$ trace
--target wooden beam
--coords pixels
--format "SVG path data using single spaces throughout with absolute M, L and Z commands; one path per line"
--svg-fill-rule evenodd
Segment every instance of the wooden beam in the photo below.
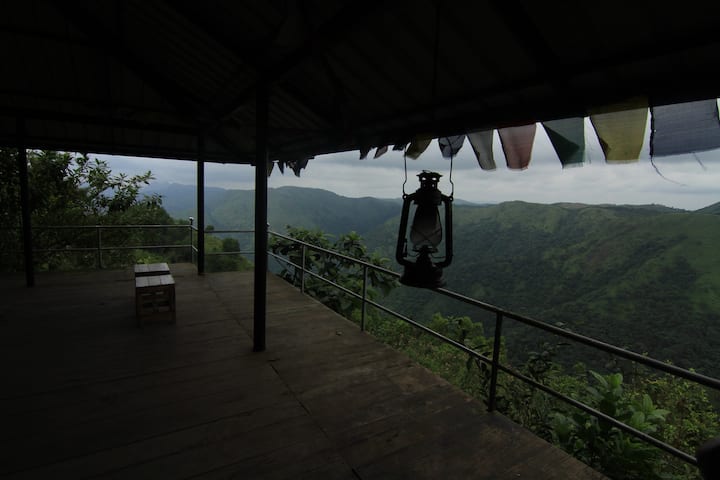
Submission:
M 21 108 L 0 106 L 0 115 L 5 115 L 15 117 L 21 116 L 27 120 L 32 119 L 65 123 L 90 124 L 88 125 L 140 130 L 147 132 L 167 133 L 185 135 L 195 135 L 198 128 L 155 122 L 147 122 L 136 120 L 98 115 L 78 114 L 66 112 L 60 113 L 53 110 L 30 108 Z M 102 109 L 110 109 L 109 105 L 95 105 L 91 108 Z M 80 99 L 70 101 L 79 102 L 86 102 Z M 171 113 L 165 112 L 161 115 L 171 115 Z M 14 95 L 10 91 L 8 95 Z
M 279 83 L 290 73 L 309 59 L 329 49 L 337 42 L 351 34 L 357 26 L 370 19 L 380 7 L 384 7 L 385 3 L 379 0 L 373 0 L 365 2 L 349 2 L 334 16 L 316 30 L 313 35 L 309 36 L 302 45 L 281 60 L 268 67 L 264 76 L 256 84 L 237 95 L 233 101 L 229 102 L 229 106 L 221 115 L 221 119 L 229 118 L 246 104 L 260 87 L 260 83 L 265 81 L 274 85 Z
M 71 2 L 63 3 L 52 3 L 59 11 L 78 31 L 82 32 L 92 39 L 94 46 L 117 60 L 147 84 L 159 95 L 169 102 L 176 109 L 178 113 L 192 120 L 193 126 L 197 128 L 203 128 L 215 118 L 216 114 L 207 110 L 205 101 L 178 85 L 176 81 L 152 64 L 142 59 L 134 52 L 125 46 L 119 38 L 102 27 L 98 19 L 93 18 L 89 12 L 76 4 Z M 238 153 L 237 148 L 222 133 L 216 131 L 209 132 L 215 142 L 232 152 Z
M 168 2 L 167 6 L 171 8 L 202 33 L 222 47 L 233 54 L 237 60 L 247 65 L 252 69 L 258 72 L 265 68 L 264 63 L 264 56 L 257 54 L 263 50 L 259 49 L 241 49 L 233 45 L 231 40 L 224 35 L 219 29 L 214 28 L 203 21 L 199 17 L 188 10 L 188 6 L 180 2 Z M 291 100 L 299 105 L 305 110 L 327 125 L 332 125 L 336 122 L 325 112 L 318 112 L 315 106 L 311 105 L 308 101 L 295 93 L 280 86 L 275 87 L 280 88 Z M 220 121 L 228 117 L 223 117 Z

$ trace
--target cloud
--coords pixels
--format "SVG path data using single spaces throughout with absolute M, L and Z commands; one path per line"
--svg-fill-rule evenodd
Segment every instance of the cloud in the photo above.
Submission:
M 692 210 L 720 201 L 720 151 L 650 159 L 646 140 L 639 162 L 615 165 L 606 164 L 600 147 L 590 128 L 586 128 L 586 163 L 581 167 L 563 169 L 544 130 L 538 127 L 530 167 L 523 171 L 507 170 L 497 132 L 493 141 L 497 170 L 485 171 L 480 169 L 467 141 L 453 162 L 452 178 L 455 198 L 481 203 L 521 200 L 540 203 L 575 202 L 587 203 L 642 204 L 653 203 Z M 268 183 L 271 188 L 289 185 L 330 190 L 348 197 L 398 198 L 402 195 L 405 171 L 402 152 L 390 151 L 376 160 L 372 151 L 366 160 L 360 160 L 358 151 L 319 156 L 310 161 L 299 179 L 288 168 L 283 176 L 276 167 Z M 136 173 L 152 170 L 157 181 L 196 184 L 196 165 L 189 161 L 107 156 L 98 156 L 107 160 L 113 170 Z M 424 154 L 417 160 L 407 160 L 407 180 L 405 191 L 411 193 L 419 186 L 416 176 L 421 170 L 437 171 L 443 175 L 439 187 L 446 194 L 453 189 L 450 183 L 450 161 L 441 157 L 437 142 L 433 141 Z M 246 165 L 224 165 L 206 163 L 205 185 L 236 189 L 254 189 L 254 168 Z

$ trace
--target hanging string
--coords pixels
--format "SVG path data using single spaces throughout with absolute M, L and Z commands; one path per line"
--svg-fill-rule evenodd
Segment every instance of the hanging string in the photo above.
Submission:
M 663 175 L 655 163 L 652 156 L 651 156 L 650 161 L 651 165 L 654 169 L 657 174 L 663 179 L 671 183 L 673 183 L 682 186 L 687 186 L 687 185 L 677 181 L 671 179 Z
M 702 167 L 702 169 L 706 171 L 707 169 L 703 162 L 701 160 L 698 156 L 696 152 L 692 152 L 692 154 L 697 163 Z
M 402 186 L 403 196 L 402 198 L 404 199 L 408 196 L 407 195 L 405 191 L 405 186 L 407 182 L 407 159 L 406 155 L 403 155 L 404 161 L 404 181 Z
M 449 183 L 451 184 L 451 192 L 448 198 L 452 201 L 454 198 L 454 184 L 452 178 L 453 167 L 453 163 L 454 155 L 451 154 L 450 159 Z

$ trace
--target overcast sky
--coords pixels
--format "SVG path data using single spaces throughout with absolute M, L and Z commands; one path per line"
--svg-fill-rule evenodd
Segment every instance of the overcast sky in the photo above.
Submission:
M 521 171 L 507 170 L 497 132 L 494 133 L 494 151 L 497 171 L 480 170 L 468 141 L 454 160 L 453 175 L 455 198 L 480 203 L 496 203 L 513 200 L 541 203 L 574 202 L 593 204 L 658 204 L 691 210 L 697 209 L 720 201 L 720 150 L 680 156 L 655 158 L 651 164 L 647 138 L 639 162 L 607 165 L 591 125 L 586 125 L 586 162 L 583 166 L 563 169 L 542 126 L 538 125 L 531 162 L 528 169 Z M 283 176 L 276 168 L 269 180 L 270 188 L 288 185 L 326 189 L 348 197 L 371 196 L 381 198 L 396 198 L 401 196 L 404 173 L 402 152 L 390 151 L 378 159 L 373 159 L 373 150 L 366 160 L 360 161 L 358 152 L 347 152 L 315 157 L 298 179 L 288 168 Z M 196 178 L 195 163 L 186 161 L 137 158 L 97 155 L 108 161 L 113 171 L 131 174 L 151 170 L 157 181 L 194 185 Z M 439 187 L 445 194 L 451 191 L 449 180 L 450 161 L 442 158 L 436 140 L 418 160 L 407 159 L 408 177 L 406 192 L 411 193 L 418 187 L 417 175 L 422 169 L 437 171 L 443 175 Z M 206 168 L 206 185 L 232 189 L 254 189 L 254 168 L 242 165 L 220 165 L 207 163 Z

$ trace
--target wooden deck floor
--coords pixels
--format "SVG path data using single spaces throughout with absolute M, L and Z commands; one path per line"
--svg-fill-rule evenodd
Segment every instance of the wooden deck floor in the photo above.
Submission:
M 0 398 L 0 476 L 11 478 L 265 478 L 376 479 L 380 478 L 595 479 L 602 476 L 499 415 L 485 413 L 484 406 L 400 354 L 358 331 L 357 327 L 276 278 L 270 277 L 268 291 L 268 351 L 251 353 L 252 274 L 230 273 L 197 276 L 190 265 L 171 265 L 177 288 L 177 325 L 153 324 L 140 329 L 135 324 L 132 274 L 131 270 L 39 275 L 34 289 L 22 287 L 22 277 L 0 278 L 0 346 L 2 370 Z

